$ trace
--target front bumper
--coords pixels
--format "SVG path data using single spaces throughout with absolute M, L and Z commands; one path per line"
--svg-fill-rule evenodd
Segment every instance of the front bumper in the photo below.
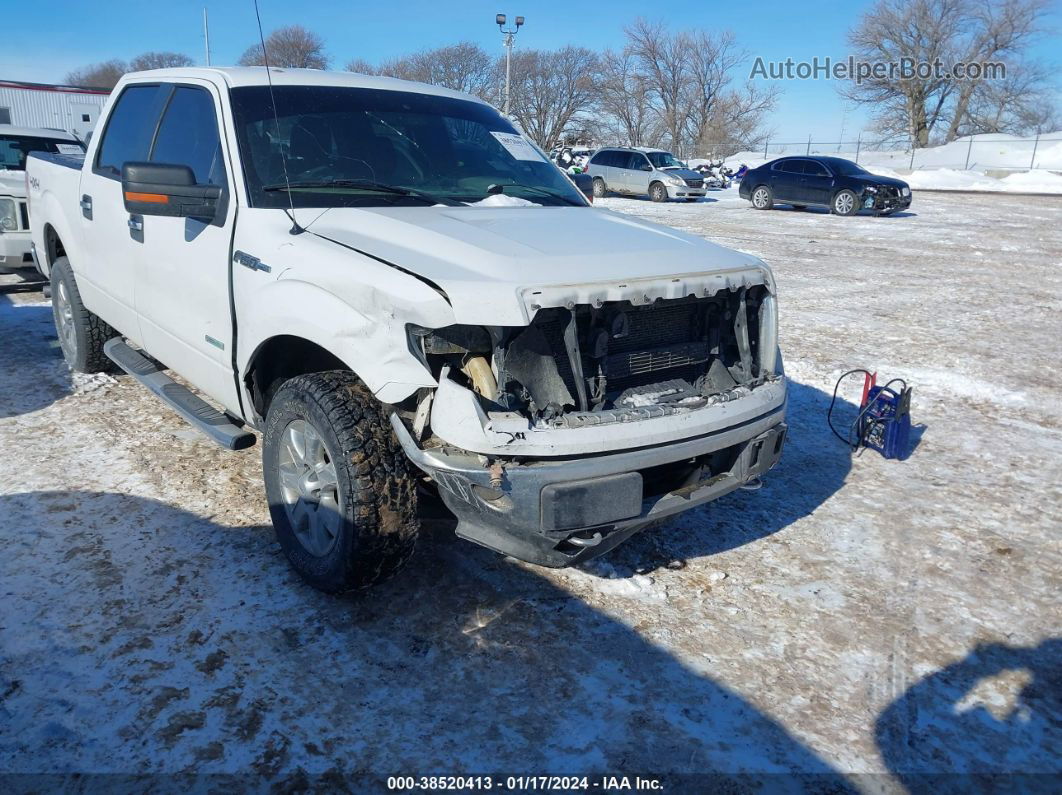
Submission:
M 779 461 L 786 433 L 784 403 L 755 419 L 677 443 L 596 456 L 516 461 L 495 460 L 494 479 L 486 457 L 450 448 L 420 449 L 396 414 L 391 416 L 391 423 L 407 457 L 437 483 L 442 500 L 458 519 L 457 535 L 507 555 L 539 565 L 557 568 L 575 564 L 607 552 L 650 523 L 714 500 L 762 476 Z M 659 472 L 671 465 L 682 465 L 683 481 L 658 494 Z
M 906 209 L 911 206 L 912 197 L 910 193 L 904 197 L 902 194 L 890 194 L 864 192 L 862 198 L 862 208 L 877 211 L 892 211 L 900 209 Z
M 686 186 L 678 186 L 664 183 L 669 198 L 688 198 L 703 197 L 707 195 L 707 191 L 705 187 L 698 188 Z
M 0 234 L 0 271 L 6 271 L 36 268 L 32 252 L 31 234 L 27 231 L 5 231 Z

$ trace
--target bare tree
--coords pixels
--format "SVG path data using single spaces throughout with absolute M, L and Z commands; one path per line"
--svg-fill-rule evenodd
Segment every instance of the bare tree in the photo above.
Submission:
M 370 62 L 362 58 L 352 58 L 344 67 L 345 71 L 368 75 L 374 75 L 378 74 L 377 67 Z
M 699 130 L 696 142 L 698 151 L 713 157 L 728 157 L 740 151 L 758 149 L 772 132 L 764 127 L 764 119 L 775 107 L 779 93 L 776 85 L 763 89 L 749 82 L 743 89 L 725 92 L 714 105 L 712 112 Z
M 591 108 L 594 101 L 598 59 L 590 50 L 581 47 L 568 46 L 554 51 L 526 50 L 513 54 L 511 111 L 531 139 L 548 151 L 556 144 L 567 127 Z
M 1030 42 L 1040 33 L 1044 15 L 1048 9 L 1046 0 L 1003 0 L 1003 2 L 984 2 L 972 3 L 968 11 L 968 22 L 971 32 L 966 43 L 963 59 L 966 63 L 998 61 L 1018 58 Z M 965 80 L 960 83 L 945 140 L 950 141 L 956 138 L 962 125 L 973 122 L 968 113 L 971 102 L 979 91 L 998 95 L 990 81 Z M 1036 92 L 1048 76 L 1027 68 L 1024 78 L 1013 83 L 1023 83 L 1023 90 Z M 1010 68 L 1016 67 L 1017 63 L 1010 63 Z M 1005 96 L 1007 88 L 1002 87 Z
M 695 149 L 709 147 L 716 149 L 749 146 L 762 139 L 762 121 L 775 105 L 779 94 L 778 87 L 758 88 L 753 83 L 735 84 L 734 78 L 748 54 L 739 48 L 733 33 L 698 30 L 672 32 L 662 23 L 640 19 L 626 29 L 629 51 L 635 66 L 634 80 L 645 82 L 648 106 L 666 132 L 666 142 L 679 156 L 692 154 Z
M 299 25 L 292 25 L 275 30 L 267 37 L 265 42 L 269 65 L 278 67 L 326 69 L 331 61 L 324 50 L 324 41 L 319 35 Z M 265 65 L 262 49 L 260 42 L 248 48 L 239 59 L 238 64 L 244 66 Z
M 129 70 L 127 64 L 118 58 L 107 61 L 93 64 L 73 70 L 66 75 L 65 82 L 72 85 L 91 88 L 112 89 L 123 75 Z
M 957 130 L 957 136 L 982 133 L 1009 133 L 1021 135 L 1041 134 L 1062 129 L 1062 118 L 1058 110 L 1057 98 L 1050 86 L 1050 75 L 1047 68 L 1039 64 L 1010 65 L 1006 80 L 986 81 L 972 96 L 966 110 L 964 123 Z
M 907 135 L 917 147 L 927 146 L 934 134 L 946 141 L 954 139 L 969 122 L 969 109 L 979 92 L 989 91 L 987 80 L 958 80 L 949 73 L 953 65 L 1016 59 L 1041 30 L 1048 0 L 879 0 L 848 35 L 858 60 L 896 64 L 941 64 L 942 70 L 887 74 L 846 85 L 841 91 L 850 100 L 873 107 L 879 128 L 888 135 Z
M 647 145 L 653 128 L 648 82 L 638 70 L 634 57 L 629 48 L 619 51 L 605 50 L 600 59 L 597 105 L 601 115 L 599 125 L 602 133 L 614 140 L 633 146 Z
M 461 42 L 457 44 L 419 52 L 383 62 L 379 67 L 370 67 L 375 73 L 442 86 L 485 98 L 492 98 L 495 91 L 495 60 L 478 45 L 471 42 Z M 365 71 L 351 68 L 355 65 L 368 66 L 365 61 L 351 61 L 347 67 L 349 71 Z
M 671 146 L 676 149 L 680 148 L 688 121 L 689 109 L 685 101 L 688 84 L 688 59 L 691 54 L 689 38 L 683 33 L 671 34 L 661 22 L 650 22 L 644 19 L 639 19 L 626 29 L 629 51 L 634 57 L 656 106 L 655 110 L 668 134 Z
M 159 52 L 146 52 L 132 59 L 129 65 L 129 71 L 141 71 L 164 68 L 192 66 L 194 62 L 191 58 L 183 53 L 161 51 Z

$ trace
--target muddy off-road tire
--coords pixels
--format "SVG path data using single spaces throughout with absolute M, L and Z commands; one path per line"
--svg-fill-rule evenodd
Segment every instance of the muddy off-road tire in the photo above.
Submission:
M 333 371 L 303 375 L 286 381 L 276 392 L 268 408 L 263 447 L 264 478 L 271 516 L 280 545 L 295 569 L 313 588 L 332 593 L 371 586 L 393 576 L 412 554 L 418 531 L 415 485 L 416 477 L 395 436 L 383 408 L 364 385 L 350 372 Z
M 119 368 L 103 353 L 103 346 L 109 339 L 119 336 L 117 332 L 100 318 L 85 308 L 67 257 L 59 257 L 52 265 L 50 277 L 53 317 L 62 352 L 67 363 L 72 370 L 83 373 L 114 372 Z

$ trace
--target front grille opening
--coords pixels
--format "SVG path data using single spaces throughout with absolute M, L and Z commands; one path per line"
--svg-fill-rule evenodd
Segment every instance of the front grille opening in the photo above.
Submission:
M 741 445 L 736 445 L 701 456 L 646 469 L 641 471 L 643 482 L 643 499 L 659 497 L 684 488 L 697 486 L 705 481 L 730 472 L 733 468 L 741 452 Z
M 650 407 L 691 408 L 704 404 L 707 399 L 762 380 L 759 352 L 761 316 L 769 294 L 763 284 L 721 292 L 709 297 L 660 300 L 640 306 L 627 301 L 540 310 L 529 328 L 518 330 L 495 351 L 499 391 L 498 404 L 507 409 L 523 411 L 544 420 L 567 414 L 636 410 Z

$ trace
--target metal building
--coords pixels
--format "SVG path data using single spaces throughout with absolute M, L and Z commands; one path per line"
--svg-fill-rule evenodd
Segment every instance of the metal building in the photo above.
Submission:
M 83 139 L 92 130 L 109 95 L 109 91 L 71 86 L 0 80 L 0 124 L 9 124 L 26 127 L 61 129 L 75 134 Z

